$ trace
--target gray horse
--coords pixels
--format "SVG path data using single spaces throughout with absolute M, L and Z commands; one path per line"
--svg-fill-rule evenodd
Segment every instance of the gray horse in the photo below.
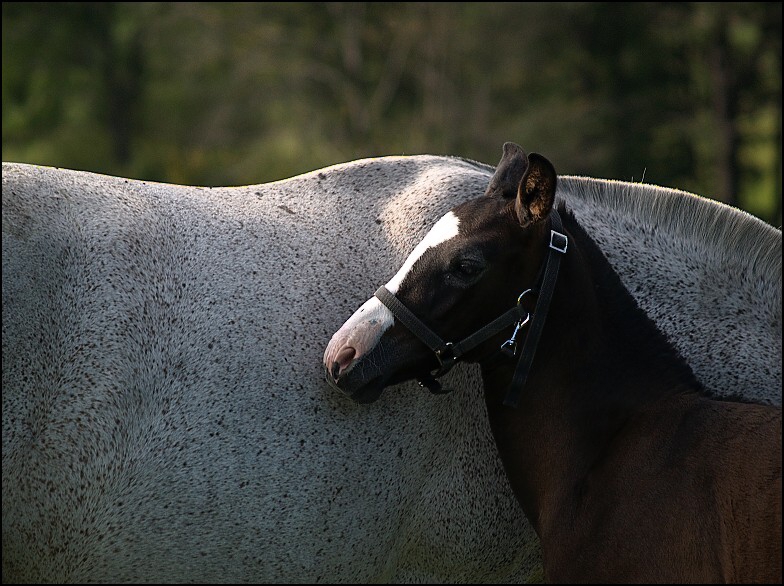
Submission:
M 387 280 L 436 219 L 457 203 L 482 194 L 494 168 L 463 159 L 420 156 L 361 160 L 264 185 L 214 189 L 156 184 L 72 171 L 13 164 L 3 165 L 3 515 L 3 580 L 34 582 L 515 582 L 542 579 L 538 543 L 513 498 L 496 455 L 482 400 L 478 370 L 460 365 L 444 381 L 456 391 L 435 400 L 415 385 L 402 385 L 371 406 L 356 405 L 326 385 L 320 359 L 328 339 L 371 289 Z M 733 395 L 740 380 L 760 391 L 751 400 L 781 403 L 781 232 L 741 212 L 680 192 L 590 179 L 562 178 L 559 196 L 567 199 L 643 306 L 673 340 L 706 385 L 720 395 Z

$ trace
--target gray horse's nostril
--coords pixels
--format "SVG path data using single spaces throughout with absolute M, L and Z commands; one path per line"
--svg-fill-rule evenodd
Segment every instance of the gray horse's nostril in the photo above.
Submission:
M 338 375 L 339 377 L 340 366 L 337 362 L 333 362 L 333 364 L 330 373 L 333 379 L 337 381 Z

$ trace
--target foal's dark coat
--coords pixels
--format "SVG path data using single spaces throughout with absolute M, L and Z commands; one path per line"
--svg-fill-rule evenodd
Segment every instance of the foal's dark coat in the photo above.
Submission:
M 781 582 L 781 408 L 719 401 L 708 399 L 686 364 L 638 306 L 595 244 L 571 215 L 562 210 L 569 242 L 537 354 L 517 410 L 501 405 L 515 364 L 495 361 L 482 364 L 487 408 L 497 446 L 515 494 L 542 541 L 546 579 L 557 582 Z M 514 199 L 515 214 L 506 217 L 538 237 L 542 249 L 555 194 L 555 174 L 547 160 L 532 155 L 529 165 L 521 149 L 508 146 L 487 194 Z M 517 262 L 538 257 L 533 244 Z M 513 265 L 504 272 L 514 274 Z
M 555 582 L 781 582 L 781 412 L 779 408 L 717 401 L 703 397 L 692 373 L 626 291 L 600 251 L 569 214 L 562 214 L 570 243 L 532 372 L 516 411 L 502 406 L 503 395 L 513 372 L 510 365 L 483 368 L 488 412 L 499 451 L 514 491 L 542 541 L 546 578 Z

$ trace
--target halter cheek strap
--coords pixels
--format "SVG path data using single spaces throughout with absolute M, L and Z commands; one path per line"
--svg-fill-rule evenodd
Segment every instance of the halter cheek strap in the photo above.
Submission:
M 428 327 L 393 294 L 382 285 L 374 294 L 393 314 L 396 318 L 433 351 L 439 362 L 439 368 L 429 375 L 418 379 L 419 383 L 435 393 L 446 392 L 435 379 L 446 374 L 463 355 L 481 343 L 494 336 L 512 324 L 517 324 L 511 339 L 502 345 L 502 350 L 507 351 L 513 356 L 516 352 L 516 337 L 523 326 L 531 322 L 530 328 L 510 386 L 504 401 L 507 406 L 516 407 L 530 370 L 549 307 L 557 278 L 561 257 L 567 251 L 568 239 L 564 232 L 558 211 L 552 210 L 551 215 L 551 225 L 549 251 L 546 263 L 540 271 L 541 285 L 537 302 L 532 317 L 522 307 L 522 297 L 533 290 L 528 289 L 519 296 L 517 305 L 474 333 L 457 343 L 446 342 Z
M 544 274 L 539 296 L 534 311 L 534 315 L 526 338 L 521 356 L 515 369 L 513 378 L 504 400 L 504 405 L 516 408 L 529 373 L 542 332 L 552 298 L 557 278 L 562 255 L 566 253 L 569 238 L 564 234 L 560 217 L 554 209 L 551 215 L 552 227 L 550 233 L 549 253 L 544 270 Z

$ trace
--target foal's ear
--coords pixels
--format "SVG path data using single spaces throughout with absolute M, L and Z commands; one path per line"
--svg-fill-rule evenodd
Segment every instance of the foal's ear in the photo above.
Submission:
M 528 158 L 522 148 L 517 144 L 510 142 L 506 142 L 503 146 L 503 155 L 489 184 L 484 195 L 500 195 L 506 198 L 511 199 L 517 195 L 519 185 L 528 167 Z
M 515 206 L 515 210 L 518 220 L 523 227 L 547 218 L 554 204 L 557 178 L 553 165 L 544 157 L 535 153 L 531 153 L 528 158 L 528 167 L 519 184 Z

